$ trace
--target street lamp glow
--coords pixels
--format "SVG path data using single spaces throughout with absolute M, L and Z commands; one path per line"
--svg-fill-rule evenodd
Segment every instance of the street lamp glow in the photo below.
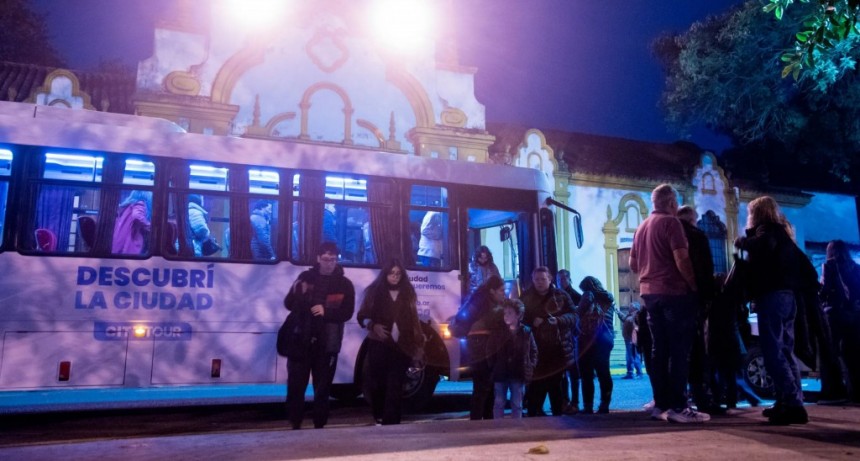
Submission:
M 280 23 L 282 23 L 285 18 L 292 1 L 288 0 L 224 0 L 224 10 L 228 17 L 240 28 L 245 31 L 251 32 L 270 29 Z
M 371 23 L 372 29 L 377 38 L 388 47 L 399 52 L 415 51 L 419 46 L 432 38 L 433 31 L 435 24 L 435 13 L 428 0 L 375 0 L 371 11 L 372 17 Z

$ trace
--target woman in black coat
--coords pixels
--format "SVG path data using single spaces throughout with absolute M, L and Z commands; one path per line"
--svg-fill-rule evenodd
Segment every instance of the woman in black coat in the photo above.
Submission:
M 612 325 L 615 314 L 615 307 L 613 295 L 605 290 L 599 280 L 594 277 L 588 276 L 581 281 L 582 298 L 577 309 L 580 321 L 579 351 L 580 355 L 579 364 L 580 376 L 582 380 L 583 408 L 583 413 L 592 413 L 595 393 L 594 378 L 596 373 L 600 386 L 600 402 L 597 413 L 608 413 L 613 387 L 609 362 L 611 350 L 613 349 L 615 333 Z
M 407 370 L 411 363 L 423 360 L 423 348 L 425 340 L 418 317 L 416 303 L 416 293 L 403 266 L 397 260 L 393 260 L 382 269 L 377 277 L 365 291 L 363 302 L 357 315 L 357 322 L 368 330 L 367 353 L 364 379 L 366 396 L 370 402 L 375 421 L 384 425 L 400 424 L 402 412 L 402 392 Z

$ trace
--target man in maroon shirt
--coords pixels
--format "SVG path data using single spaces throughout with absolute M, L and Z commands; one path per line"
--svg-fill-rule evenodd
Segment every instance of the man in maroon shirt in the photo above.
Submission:
M 636 231 L 630 254 L 630 269 L 639 275 L 641 296 L 645 302 L 648 324 L 653 340 L 651 367 L 648 371 L 654 393 L 655 405 L 651 415 L 652 419 L 665 420 L 681 423 L 702 422 L 710 419 L 709 415 L 694 410 L 688 406 L 686 388 L 689 366 L 689 355 L 694 335 L 696 308 L 696 286 L 694 273 L 688 251 L 688 245 L 681 222 L 675 217 L 678 207 L 676 191 L 669 185 L 663 184 L 654 189 L 651 198 L 654 210 Z

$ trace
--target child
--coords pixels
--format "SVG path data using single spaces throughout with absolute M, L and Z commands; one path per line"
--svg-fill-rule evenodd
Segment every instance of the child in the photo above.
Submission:
M 521 418 L 524 387 L 527 382 L 531 380 L 532 374 L 537 361 L 537 345 L 529 328 L 521 324 L 525 309 L 523 303 L 518 300 L 505 299 L 502 305 L 503 317 L 506 328 L 493 334 L 488 346 L 491 351 L 495 351 L 491 364 L 495 395 L 493 415 L 496 420 L 503 417 L 507 393 L 510 389 L 510 402 L 513 418 Z

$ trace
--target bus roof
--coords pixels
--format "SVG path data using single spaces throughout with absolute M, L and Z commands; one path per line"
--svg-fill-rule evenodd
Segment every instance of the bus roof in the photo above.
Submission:
M 552 193 L 545 173 L 534 169 L 492 164 L 436 159 L 374 150 L 370 148 L 330 144 L 308 143 L 293 139 L 277 140 L 230 137 L 187 133 L 178 125 L 163 119 L 20 103 L 0 102 L 0 143 L 44 146 L 64 149 L 146 155 L 160 157 L 195 159 L 205 162 L 235 163 L 274 167 L 307 169 L 354 174 L 413 179 L 537 191 Z

